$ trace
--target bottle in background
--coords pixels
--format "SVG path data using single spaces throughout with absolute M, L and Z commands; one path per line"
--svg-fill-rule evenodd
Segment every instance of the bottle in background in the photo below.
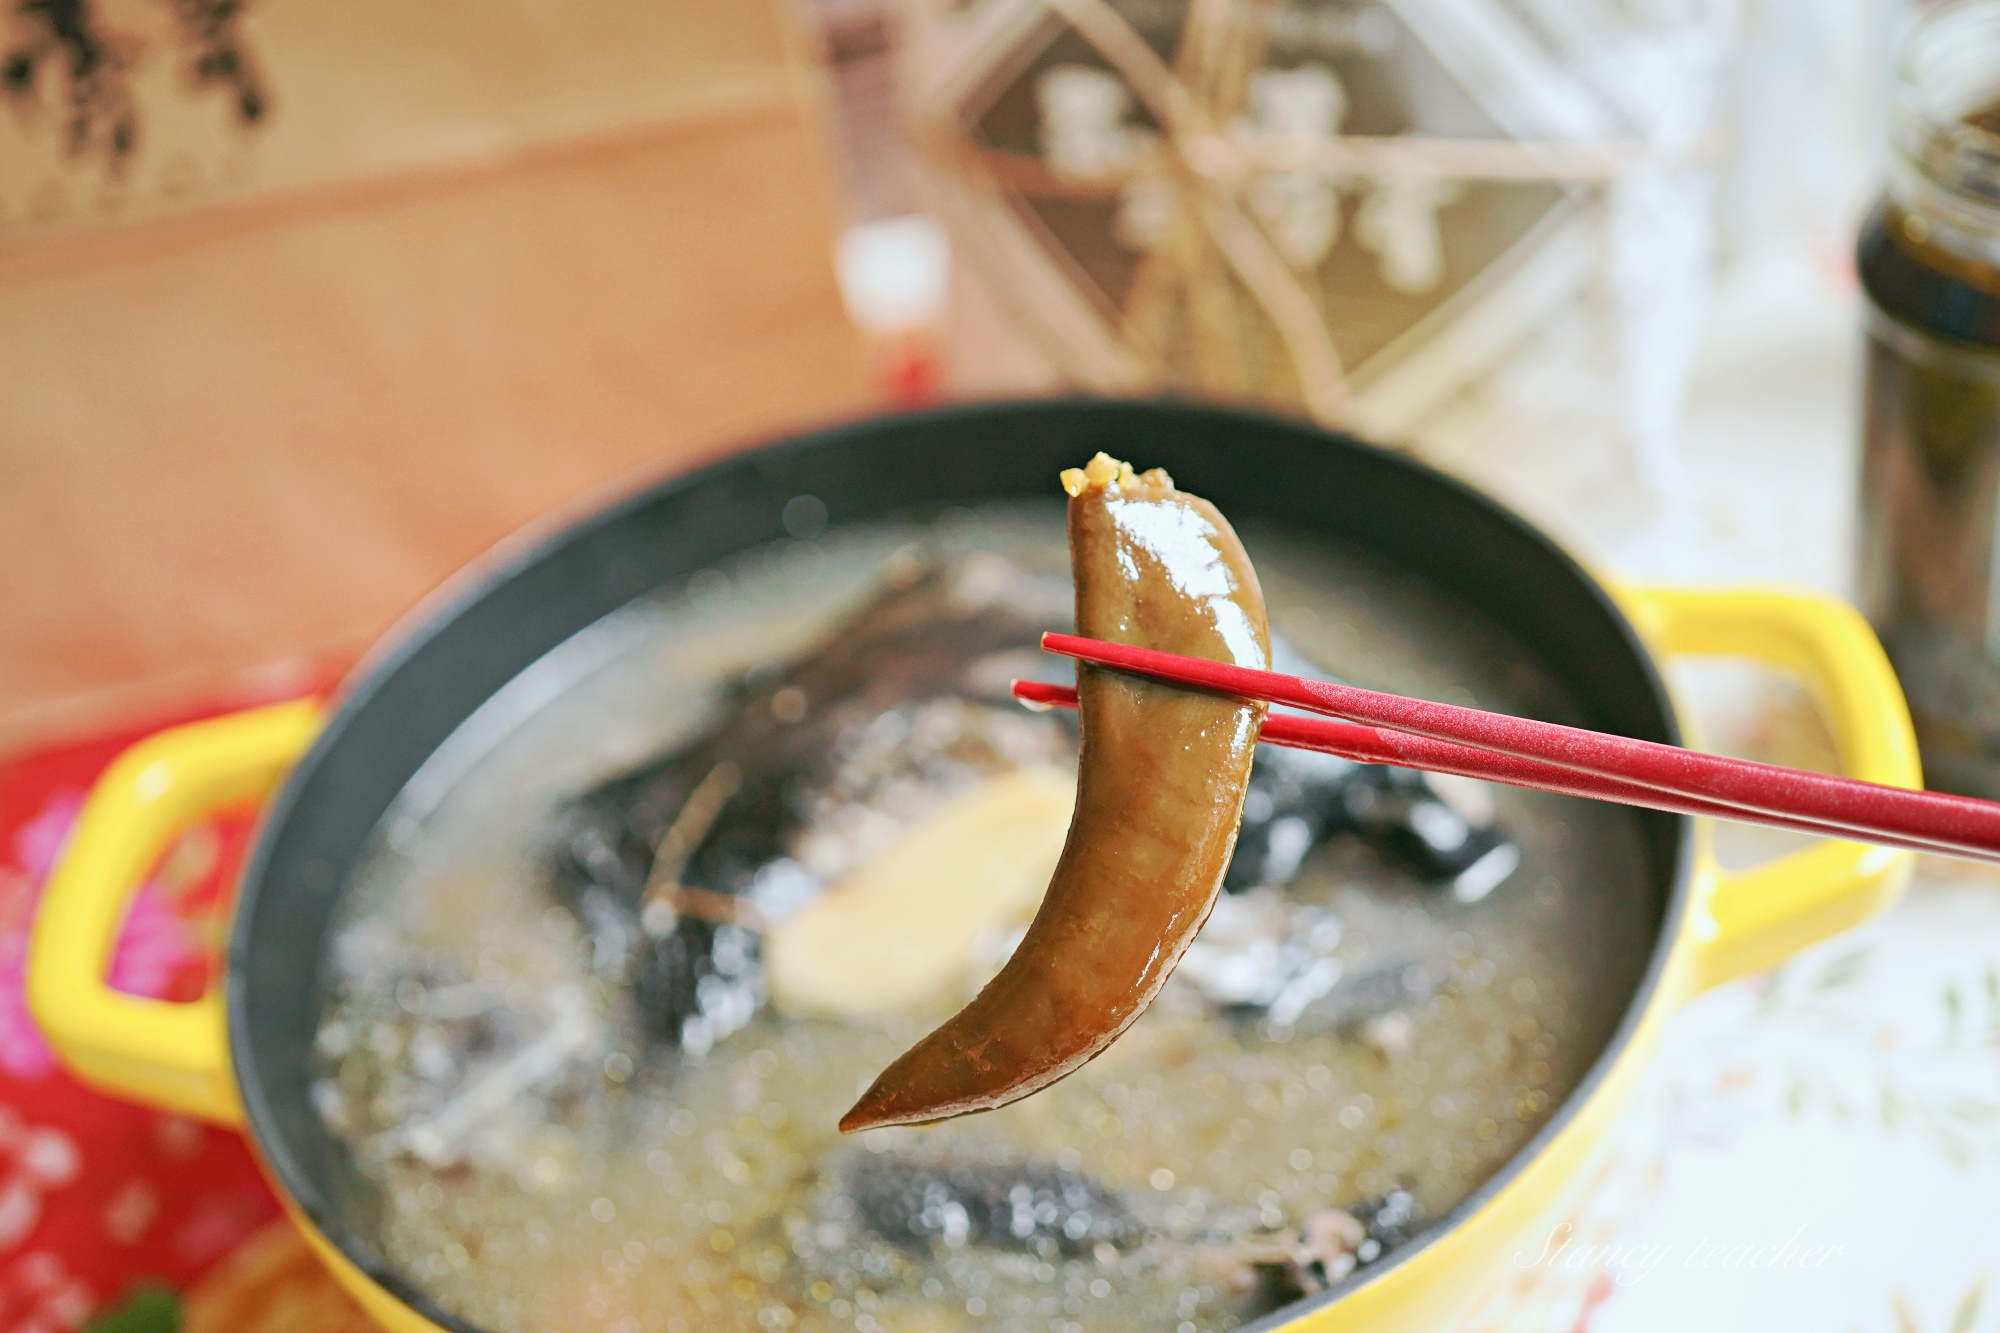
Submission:
M 1890 184 L 1859 240 L 1858 265 L 1869 305 L 1858 581 L 1861 598 L 1903 681 L 1916 723 L 1928 785 L 2000 799 L 2000 470 L 2000 0 L 1959 0 L 1933 9 L 1913 29 L 1902 52 L 1892 110 Z

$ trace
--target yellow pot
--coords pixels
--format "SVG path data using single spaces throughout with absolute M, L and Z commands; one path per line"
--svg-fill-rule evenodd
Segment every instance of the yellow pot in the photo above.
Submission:
M 663 483 L 529 548 L 509 548 L 445 589 L 356 674 L 328 715 L 305 702 L 266 708 L 163 732 L 126 752 L 97 783 L 44 897 L 28 963 L 32 1009 L 61 1058 L 79 1077 L 107 1091 L 246 1129 L 286 1206 L 338 1277 L 378 1321 L 398 1333 L 468 1326 L 439 1310 L 356 1243 L 326 1202 L 320 1132 L 305 1090 L 321 937 L 352 857 L 388 802 L 459 721 L 543 652 L 619 605 L 729 552 L 778 536 L 786 500 L 812 493 L 843 523 L 904 507 L 1046 491 L 1057 467 L 1102 445 L 1169 470 L 1233 514 L 1318 529 L 1407 564 L 1432 582 L 1472 599 L 1581 689 L 1592 723 L 1673 740 L 1678 733 L 1653 660 L 1682 654 L 1747 657 L 1793 675 L 1814 695 L 1832 728 L 1845 773 L 1881 783 L 1919 785 L 1915 740 L 1896 680 L 1873 634 L 1849 606 L 1809 594 L 1622 589 L 1613 598 L 1530 527 L 1466 490 L 1405 460 L 1299 424 L 1190 406 L 1077 402 L 963 409 L 849 426 Z M 1612 1119 L 1667 1019 L 1686 998 L 1856 924 L 1893 900 L 1909 875 L 1909 854 L 1828 840 L 1746 873 L 1719 870 L 1702 823 L 1648 814 L 1660 874 L 1657 945 L 1627 999 L 1623 1021 L 1584 1081 L 1523 1149 L 1464 1203 L 1394 1255 L 1276 1321 L 1290 1330 L 1451 1328 L 1536 1230 L 1559 1217 L 1580 1186 L 1580 1167 Z M 243 882 L 224 983 L 198 1002 L 176 1006 L 112 992 L 103 981 L 119 924 L 141 879 L 178 831 L 213 808 L 264 798 L 279 785 Z

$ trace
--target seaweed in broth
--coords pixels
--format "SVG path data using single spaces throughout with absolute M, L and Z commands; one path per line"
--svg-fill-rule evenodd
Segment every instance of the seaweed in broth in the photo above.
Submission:
M 1059 508 L 1009 505 L 956 513 L 934 526 L 881 524 L 753 552 L 580 634 L 471 719 L 391 811 L 351 882 L 328 961 L 316 1097 L 343 1154 L 341 1208 L 387 1260 L 446 1309 L 491 1330 L 1228 1328 L 1377 1260 L 1458 1202 L 1521 1146 L 1580 1077 L 1619 1015 L 1599 999 L 1648 947 L 1644 866 L 1629 813 L 1510 788 L 1465 799 L 1395 774 L 1260 751 L 1231 889 L 1151 1011 L 1097 1061 L 1031 1100 L 938 1127 L 881 1129 L 843 1142 L 834 1122 L 874 1070 L 963 1002 L 1006 957 L 1004 931 L 922 1001 L 859 1017 L 790 1013 L 769 1001 L 763 935 L 962 794 L 1010 769 L 1075 763 L 1068 720 L 1008 703 L 1006 680 L 1060 668 L 1033 651 L 1039 630 L 1064 627 L 1068 593 Z M 1570 710 L 1516 648 L 1459 607 L 1349 556 L 1249 529 L 1275 628 L 1298 659 L 1361 683 L 1561 718 Z M 1378 798 L 1455 812 L 1466 836 L 1439 851 Z M 1519 866 L 1473 894 L 1452 886 L 1496 849 Z M 714 810 L 699 831 L 670 834 L 705 780 Z

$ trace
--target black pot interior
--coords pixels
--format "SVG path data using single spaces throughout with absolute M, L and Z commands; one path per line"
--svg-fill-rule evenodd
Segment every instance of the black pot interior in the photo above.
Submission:
M 278 798 L 243 886 L 230 952 L 229 1024 L 236 1071 L 253 1134 L 277 1177 L 320 1227 L 390 1289 L 451 1326 L 348 1234 L 326 1204 L 331 1147 L 309 1098 L 310 1055 L 320 999 L 316 978 L 324 936 L 347 874 L 379 818 L 426 758 L 484 701 L 554 646 L 629 601 L 742 549 L 782 537 L 785 503 L 804 493 L 820 498 L 835 525 L 907 510 L 1010 497 L 1047 497 L 1058 472 L 1101 449 L 1144 466 L 1166 466 L 1182 487 L 1208 497 L 1240 524 L 1255 520 L 1331 539 L 1401 568 L 1480 609 L 1524 646 L 1567 692 L 1588 727 L 1674 743 L 1676 726 L 1653 664 L 1601 589 L 1539 532 L 1474 492 L 1402 457 L 1299 422 L 1195 405 L 1081 400 L 960 408 L 839 426 L 659 483 L 573 526 L 535 549 L 500 557 L 451 585 L 351 681 L 326 731 Z M 1684 880 L 1684 820 L 1639 815 L 1650 883 L 1645 891 L 1656 945 L 1648 970 L 1602 1001 L 1626 1015 L 1606 1053 L 1568 1104 L 1581 1102 L 1626 1034 L 1657 973 Z M 1561 1114 L 1505 1169 L 1436 1230 L 1498 1188 L 1561 1122 Z

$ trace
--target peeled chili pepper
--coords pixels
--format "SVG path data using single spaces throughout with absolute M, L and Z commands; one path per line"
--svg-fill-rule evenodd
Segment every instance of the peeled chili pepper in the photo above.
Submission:
M 1082 739 L 1077 802 L 1063 853 L 1037 915 L 1009 962 L 969 1005 L 890 1065 L 839 1123 L 843 1132 L 932 1121 L 1007 1105 L 1065 1077 L 1109 1046 L 1150 1004 L 1211 912 L 1234 847 L 1264 707 L 1085 665 L 1078 672 Z M 1064 472 L 1079 634 L 1262 669 L 1270 664 L 1266 615 L 1255 572 L 1229 524 L 1208 501 L 1177 491 L 1165 471 L 1135 472 L 1100 453 L 1087 467 Z

